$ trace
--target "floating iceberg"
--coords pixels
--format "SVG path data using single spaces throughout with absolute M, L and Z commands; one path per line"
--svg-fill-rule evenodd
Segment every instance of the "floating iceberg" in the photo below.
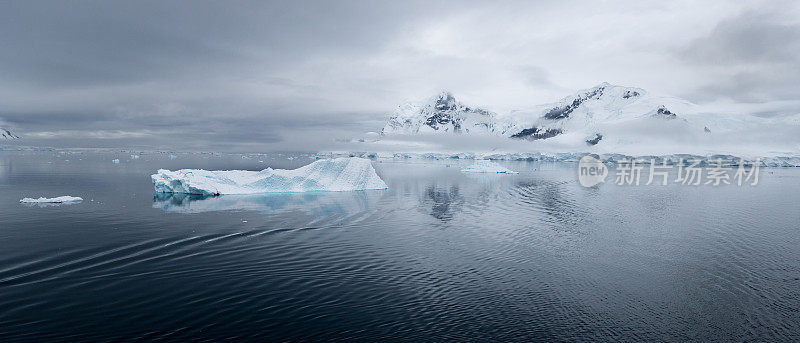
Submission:
M 325 191 L 343 191 L 384 189 L 388 187 L 375 171 L 370 160 L 356 157 L 319 160 L 300 168 L 292 170 L 274 169 L 269 168 L 261 171 L 232 170 L 228 171 L 212 171 L 196 169 L 185 169 L 174 171 L 162 169 L 151 176 L 156 193 L 177 193 L 206 195 L 271 193 Z
M 488 160 L 476 160 L 474 164 L 461 170 L 462 172 L 479 173 L 499 173 L 512 174 L 516 174 L 519 172 L 512 171 L 492 161 Z
M 66 203 L 79 202 L 83 200 L 83 199 L 79 197 L 65 196 L 58 196 L 60 197 L 49 198 L 41 197 L 37 199 L 29 198 L 24 198 L 20 200 L 20 203 Z

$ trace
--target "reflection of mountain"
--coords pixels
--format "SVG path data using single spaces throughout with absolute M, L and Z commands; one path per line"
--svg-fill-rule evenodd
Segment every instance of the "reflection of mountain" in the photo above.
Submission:
M 269 194 L 208 196 L 197 195 L 157 193 L 154 197 L 153 207 L 162 209 L 169 212 L 190 213 L 199 213 L 203 212 L 241 210 L 264 212 L 278 212 L 301 211 L 311 215 L 320 217 L 335 216 L 348 216 L 369 210 L 379 200 L 383 193 L 382 191 L 355 191 L 351 192 L 288 193 Z
M 465 200 L 463 196 L 460 194 L 458 185 L 449 186 L 449 189 L 437 188 L 433 186 L 426 187 L 425 196 L 422 202 L 431 207 L 431 216 L 442 221 L 448 221 L 452 219 L 454 214 L 460 212 Z
M 563 183 L 557 182 L 549 182 L 539 180 L 535 181 L 521 182 L 515 185 L 513 191 L 519 198 L 521 203 L 526 208 L 534 210 L 538 214 L 544 215 L 539 219 L 547 223 L 553 229 L 574 231 L 581 226 L 580 222 L 584 219 L 586 210 L 581 204 L 577 203 L 575 197 Z

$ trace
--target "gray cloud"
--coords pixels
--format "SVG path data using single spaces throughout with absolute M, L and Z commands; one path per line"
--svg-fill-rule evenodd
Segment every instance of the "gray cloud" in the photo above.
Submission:
M 726 19 L 717 24 L 708 36 L 694 40 L 683 52 L 687 59 L 697 63 L 706 64 L 716 64 L 721 63 L 730 64 L 775 63 L 796 63 L 800 58 L 796 52 L 800 50 L 800 25 L 789 23 L 780 23 L 776 15 L 760 12 L 747 12 L 738 16 Z
M 727 97 L 742 101 L 763 101 L 777 99 L 787 100 L 800 98 L 800 85 L 796 82 L 800 75 L 800 53 L 800 23 L 796 22 L 796 16 L 788 18 L 794 22 L 781 18 L 787 14 L 784 6 L 775 6 L 764 9 L 751 9 L 733 17 L 725 19 L 718 23 L 708 35 L 696 39 L 686 46 L 678 55 L 682 60 L 705 69 L 712 81 L 699 88 L 700 98 L 709 99 Z M 788 13 L 794 12 L 789 9 Z
M 590 1 L 507 2 L 345 1 L 341 2 L 239 1 L 228 2 L 136 1 L 21 1 L 0 3 L 0 119 L 25 137 L 20 144 L 67 146 L 126 146 L 192 149 L 312 150 L 329 147 L 335 138 L 359 136 L 363 131 L 375 131 L 401 101 L 426 97 L 440 89 L 449 89 L 468 102 L 502 111 L 554 100 L 570 91 L 608 81 L 710 102 L 725 97 L 747 102 L 797 98 L 796 72 L 798 44 L 797 6 L 787 1 L 778 14 L 752 10 L 778 6 L 774 2 L 730 3 L 699 6 L 691 2 L 608 2 L 601 5 Z M 695 7 L 691 13 L 683 11 L 689 3 Z

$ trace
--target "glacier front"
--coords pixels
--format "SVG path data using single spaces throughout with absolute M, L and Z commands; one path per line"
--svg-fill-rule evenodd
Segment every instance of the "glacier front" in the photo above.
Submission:
M 151 176 L 156 193 L 175 193 L 209 195 L 236 194 L 278 193 L 291 192 L 371 190 L 388 188 L 384 181 L 378 176 L 369 159 L 354 157 L 344 157 L 320 160 L 299 168 L 290 170 L 268 168 L 261 171 L 232 170 L 226 171 L 211 171 L 199 169 L 185 169 L 174 171 L 161 169 Z

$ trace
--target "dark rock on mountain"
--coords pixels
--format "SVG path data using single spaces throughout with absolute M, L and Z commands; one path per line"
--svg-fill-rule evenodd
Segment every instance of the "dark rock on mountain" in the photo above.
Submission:
M 596 145 L 597 144 L 602 140 L 603 136 L 602 134 L 597 133 L 591 138 L 586 140 L 587 145 L 592 146 Z
M 580 95 L 576 98 L 571 103 L 564 106 L 558 107 L 553 108 L 544 115 L 544 119 L 557 120 L 568 118 L 570 113 L 571 113 L 586 100 L 598 98 L 603 94 L 605 87 L 601 86 L 594 89 L 584 94 Z
M 665 119 L 676 119 L 677 115 L 674 113 L 670 111 L 664 106 L 660 106 L 656 111 L 656 112 L 653 116 L 658 118 Z
M 533 128 L 524 129 L 520 132 L 509 137 L 520 139 L 534 140 L 551 138 L 560 134 L 563 132 L 561 129 L 546 129 L 542 128 L 532 127 Z
M 21 138 L 10 131 L 10 130 L 3 128 L 0 127 L 0 136 L 5 139 L 18 139 Z
M 627 92 L 626 90 L 622 97 L 625 99 L 630 99 L 628 98 L 636 97 L 640 95 L 640 93 L 636 91 L 632 91 L 628 90 Z

